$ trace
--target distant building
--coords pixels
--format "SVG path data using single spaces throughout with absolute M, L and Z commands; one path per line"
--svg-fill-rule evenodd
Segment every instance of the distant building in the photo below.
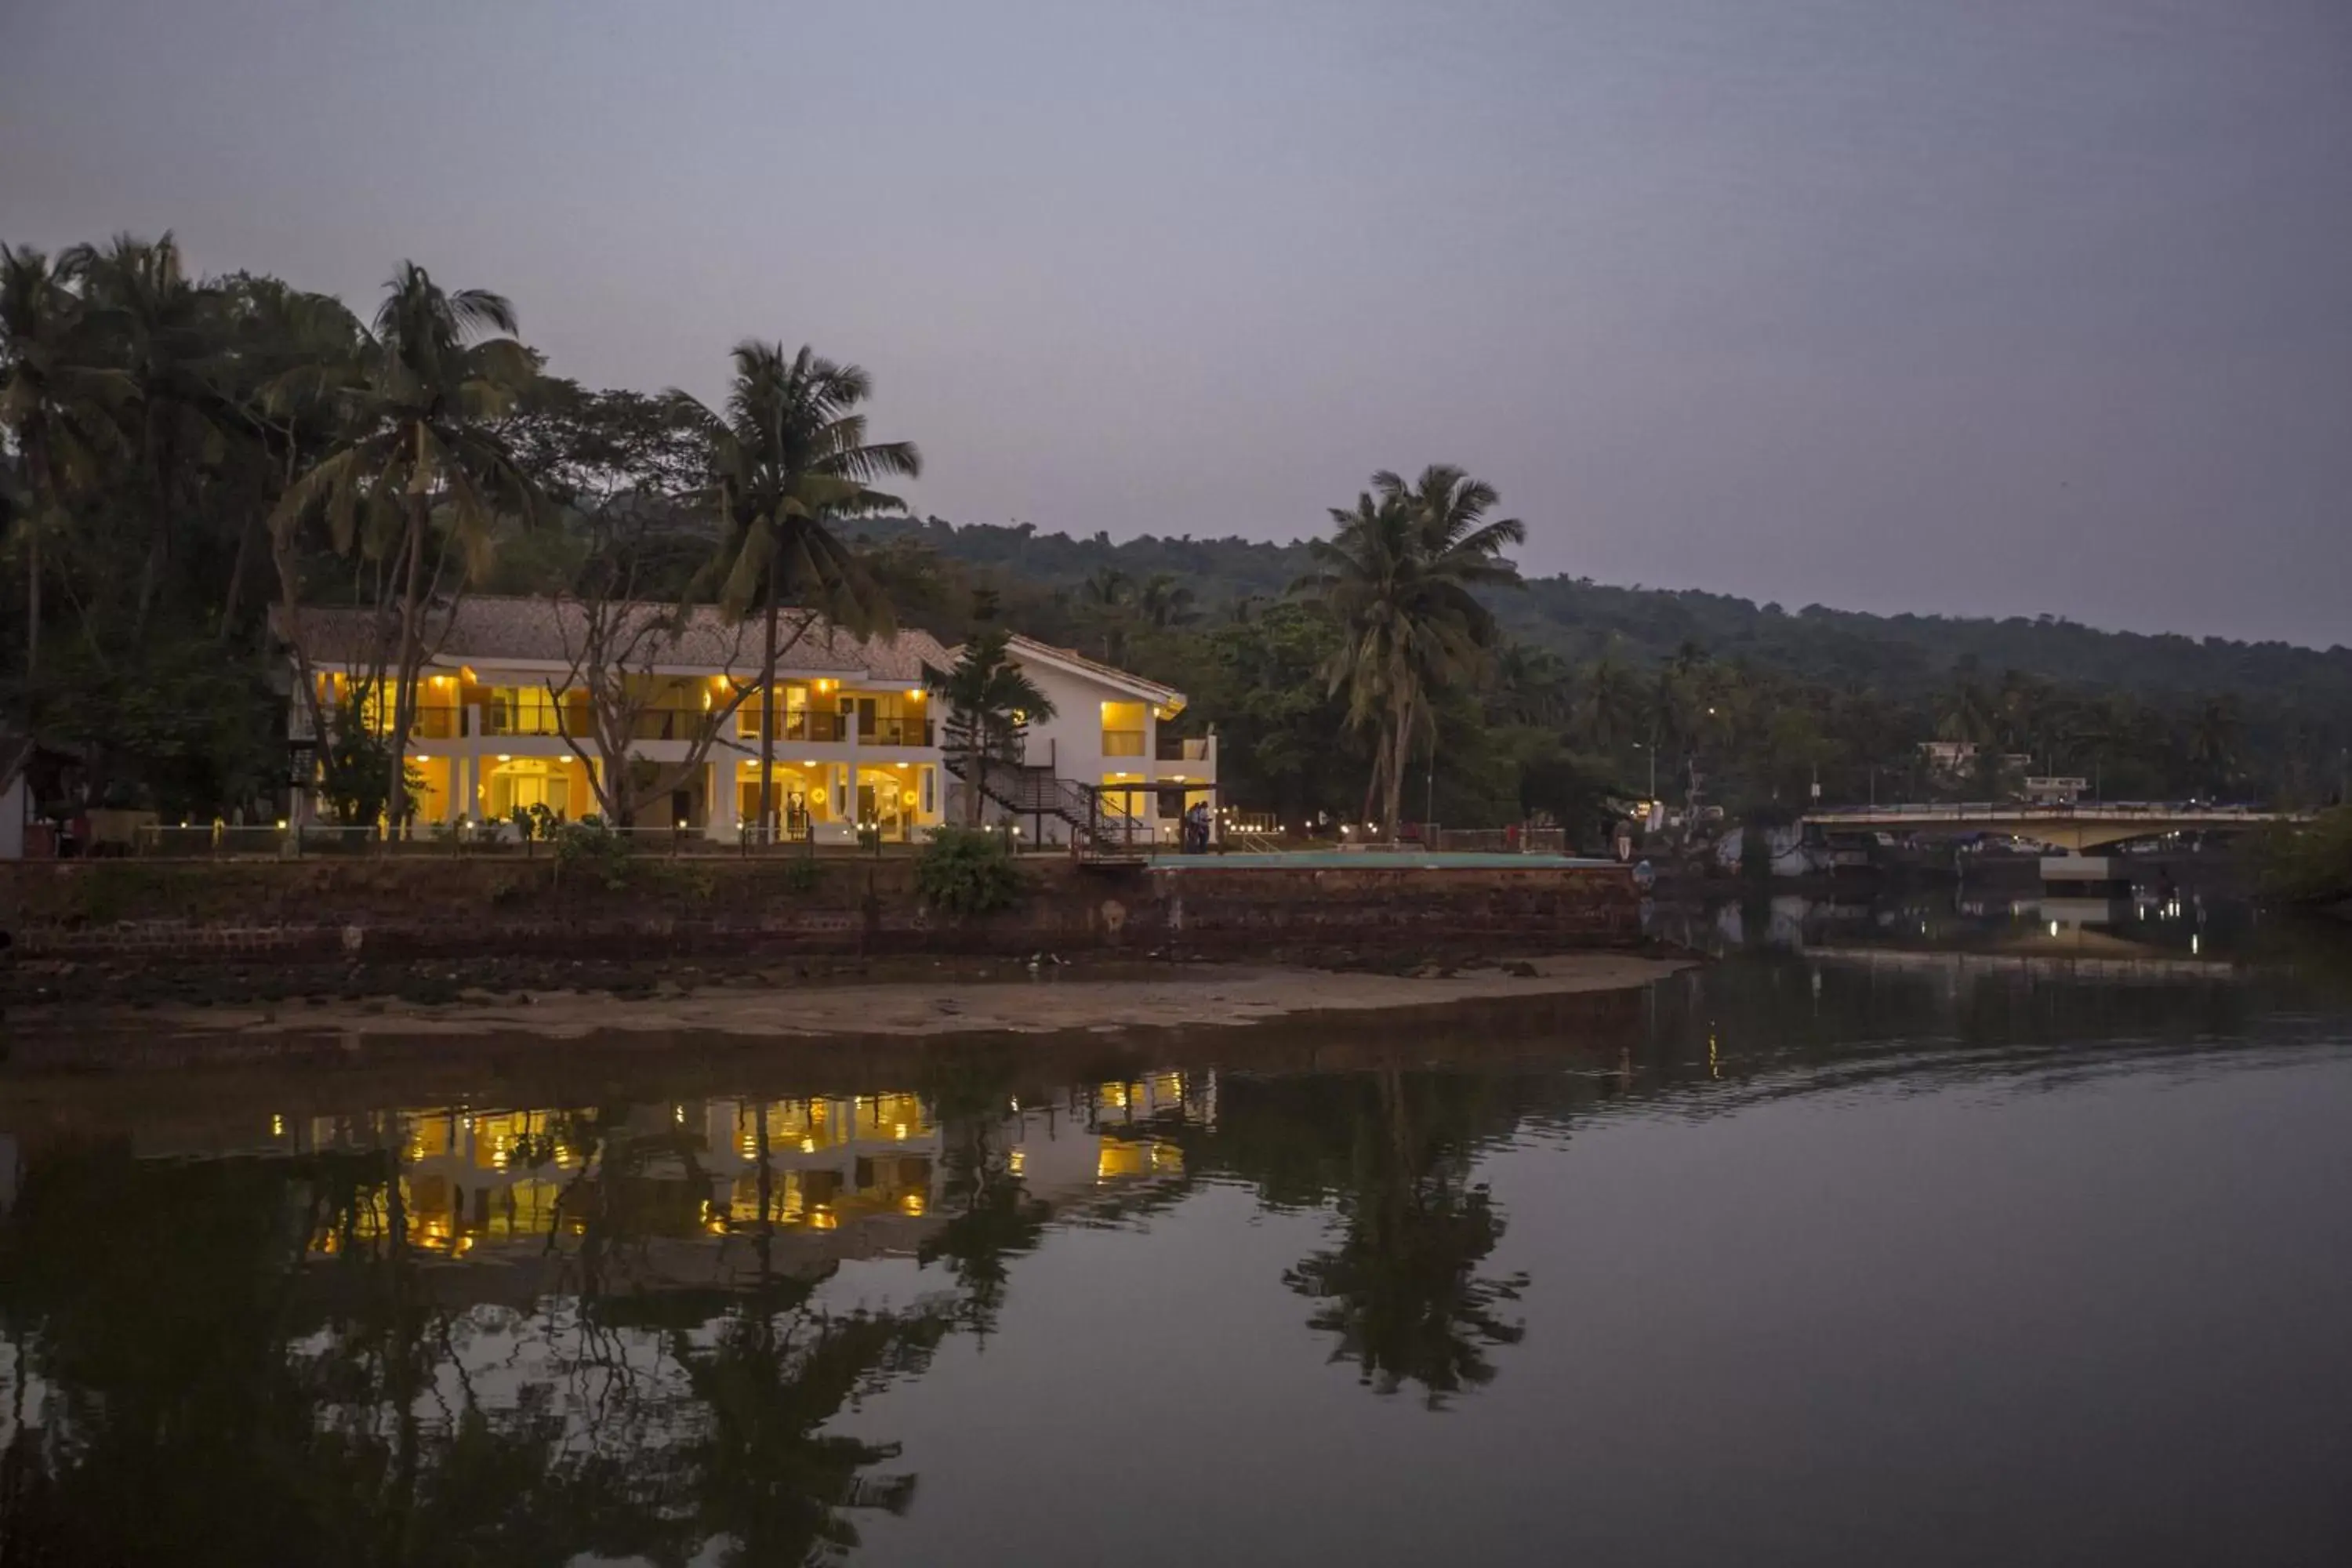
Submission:
M 1931 775 L 1948 783 L 1973 781 L 1979 769 L 1979 746 L 1974 742 L 1937 740 L 1919 742 L 1919 750 Z M 2003 753 L 2000 758 L 2002 777 L 2006 780 L 2023 776 L 2033 762 L 2027 753 Z
M 2077 803 L 2089 792 L 2089 780 L 2079 776 L 2028 775 L 2022 782 L 2024 798 L 2030 803 L 2050 805 L 2070 805 Z

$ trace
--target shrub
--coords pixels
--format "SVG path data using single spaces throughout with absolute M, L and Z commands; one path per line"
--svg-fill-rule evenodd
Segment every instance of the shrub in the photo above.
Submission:
M 518 838 L 527 846 L 533 840 L 552 841 L 563 825 L 562 816 L 543 804 L 536 803 L 528 805 L 516 805 L 509 816 Z
M 2263 836 L 2257 848 L 2263 890 L 2293 902 L 2326 903 L 2352 899 L 2352 805 L 2323 811 L 2310 823 L 2274 828 Z
M 578 823 L 560 828 L 554 839 L 555 859 L 559 871 L 580 869 L 602 881 L 608 890 L 620 891 L 627 885 L 629 868 L 629 847 L 625 836 L 611 831 L 598 816 L 591 814 Z
M 338 822 L 349 826 L 366 826 L 379 820 L 388 805 L 393 765 L 393 749 L 389 740 L 370 730 L 356 697 L 339 706 L 330 722 L 329 734 L 319 754 L 319 789 Z M 404 782 L 413 817 L 415 803 L 427 784 L 422 772 L 411 760 L 403 767 Z
M 924 902 L 957 919 L 968 919 L 1008 908 L 1019 899 L 1023 879 L 1013 860 L 1008 841 L 993 835 L 967 829 L 944 827 L 938 829 L 916 859 L 916 889 Z

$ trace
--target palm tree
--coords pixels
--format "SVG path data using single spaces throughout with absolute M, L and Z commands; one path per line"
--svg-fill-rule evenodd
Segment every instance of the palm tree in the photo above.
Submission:
M 1147 623 L 1155 629 L 1165 630 L 1188 625 L 1197 618 L 1192 589 L 1183 584 L 1171 573 L 1156 573 L 1144 584 L 1136 602 Z
M 1433 465 L 1410 487 L 1393 472 L 1379 472 L 1353 509 L 1333 509 L 1335 537 L 1309 542 L 1318 569 L 1294 585 L 1320 603 L 1341 628 L 1343 642 L 1322 669 L 1332 694 L 1347 693 L 1349 723 L 1376 732 L 1375 759 L 1366 810 L 1377 800 L 1391 839 L 1401 826 L 1405 767 L 1413 737 L 1428 722 L 1430 693 L 1476 670 L 1496 633 L 1495 621 L 1475 590 L 1520 581 L 1501 551 L 1525 540 L 1525 526 L 1517 520 L 1486 521 L 1485 514 L 1498 500 L 1496 490 L 1448 465 Z
M 1136 588 L 1132 578 L 1118 567 L 1107 565 L 1095 570 L 1079 584 L 1078 598 L 1087 613 L 1102 628 L 1101 654 L 1106 662 L 1117 665 L 1125 661 L 1127 618 L 1136 601 Z
M 1607 752 L 1635 732 L 1643 712 L 1643 696 L 1637 678 L 1609 652 L 1604 652 L 1586 672 L 1574 709 L 1573 724 L 1595 749 Z
M 1496 710 L 1512 722 L 1549 728 L 1560 722 L 1570 710 L 1570 674 L 1560 658 L 1549 649 L 1513 640 L 1505 644 L 1495 658 L 1494 672 Z
M 873 479 L 919 475 L 921 458 L 912 442 L 871 443 L 860 405 L 872 395 L 871 377 L 863 369 L 825 360 L 805 346 L 788 357 L 781 345 L 745 340 L 732 351 L 734 375 L 723 416 L 679 392 L 671 394 L 711 443 L 711 501 L 725 529 L 723 606 L 739 620 L 759 605 L 763 614 L 759 834 L 764 841 L 775 837 L 775 692 L 782 608 L 789 601 L 803 610 L 794 639 L 818 621 L 868 635 L 890 632 L 895 619 L 889 600 L 852 549 L 829 525 L 833 519 L 900 507 L 899 500 L 869 488 Z
M 338 436 L 334 394 L 358 378 L 364 333 L 349 309 L 334 297 L 293 289 L 275 279 L 238 274 L 222 283 L 228 342 L 223 374 L 237 414 L 255 438 L 237 448 L 243 461 L 262 471 L 250 482 L 263 495 L 280 498 L 312 456 L 330 448 Z M 220 639 L 225 645 L 234 634 L 255 547 L 270 547 L 278 574 L 281 603 L 298 663 L 304 658 L 301 644 L 291 633 L 301 601 L 300 550 L 294 531 L 274 532 L 250 522 L 241 527 L 223 604 Z M 310 700 L 316 705 L 307 667 L 299 672 Z
M 188 277 L 175 238 L 168 232 L 152 242 L 120 234 L 105 246 L 78 245 L 61 255 L 58 266 L 79 280 L 86 303 L 119 346 L 140 405 L 135 442 L 149 514 L 146 550 L 137 584 L 131 639 L 139 642 L 174 554 L 178 513 L 194 502 L 187 490 L 202 479 L 198 455 L 222 446 L 227 405 L 217 388 L 219 290 Z
M 42 536 L 58 525 L 68 496 L 98 480 L 101 460 L 119 442 L 110 413 L 132 395 L 129 378 L 95 362 L 85 334 L 83 303 L 68 286 L 68 275 L 39 250 L 0 246 L 0 424 L 16 446 L 23 484 L 17 522 L 27 557 L 26 681 L 37 674 L 43 605 Z
M 2188 735 L 2188 757 L 2217 798 L 2225 794 L 2237 760 L 2237 746 L 2243 724 L 2234 697 L 2225 695 L 2208 699 L 2198 712 Z
M 1028 721 L 1053 719 L 1055 706 L 1041 689 L 1009 658 L 1009 633 L 992 628 L 975 636 L 935 688 L 950 708 L 943 736 L 948 757 L 961 761 L 969 774 L 963 783 L 965 826 L 977 828 L 981 823 L 988 769 L 992 762 L 1018 763 L 1022 738 Z
M 281 538 L 315 508 L 323 509 L 338 552 L 362 547 L 394 564 L 399 601 L 387 819 L 396 833 L 406 816 L 405 754 L 425 650 L 423 614 L 454 552 L 468 579 L 488 570 L 499 516 L 536 513 L 536 492 L 494 427 L 536 375 L 535 359 L 515 337 L 516 315 L 508 300 L 486 289 L 445 290 L 414 262 L 403 262 L 386 285 L 386 296 L 335 395 L 346 416 L 341 439 L 286 489 L 272 521 Z M 427 542 L 438 534 L 434 559 L 426 562 Z

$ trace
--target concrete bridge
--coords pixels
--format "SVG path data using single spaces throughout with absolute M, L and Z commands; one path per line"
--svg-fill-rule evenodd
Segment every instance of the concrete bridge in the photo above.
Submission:
M 1949 837 L 1982 833 L 2006 835 L 2074 852 L 2182 831 L 2235 832 L 2275 823 L 2308 821 L 2311 815 L 2246 807 L 2174 803 L 2115 803 L 2057 805 L 1986 802 L 1819 808 L 1807 813 L 1801 821 L 1824 832 L 1874 832 Z

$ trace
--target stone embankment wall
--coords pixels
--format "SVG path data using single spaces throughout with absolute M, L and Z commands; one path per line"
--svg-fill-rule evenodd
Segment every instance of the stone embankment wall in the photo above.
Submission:
M 923 906 L 908 859 L 822 860 L 795 870 L 782 861 L 640 858 L 617 872 L 560 868 L 549 860 L 417 858 L 341 861 L 183 863 L 129 861 L 17 863 L 0 868 L 0 926 L 12 931 L 20 962 L 309 963 L 527 955 L 640 962 L 662 957 L 1123 951 L 1209 956 L 1265 956 L 1319 951 L 1474 945 L 1520 950 L 1632 944 L 1638 940 L 1638 894 L 1622 868 L 1501 868 L 1436 872 L 1409 868 L 1095 869 L 1059 860 L 1024 865 L 1025 895 L 1014 908 L 983 919 L 958 922 Z

